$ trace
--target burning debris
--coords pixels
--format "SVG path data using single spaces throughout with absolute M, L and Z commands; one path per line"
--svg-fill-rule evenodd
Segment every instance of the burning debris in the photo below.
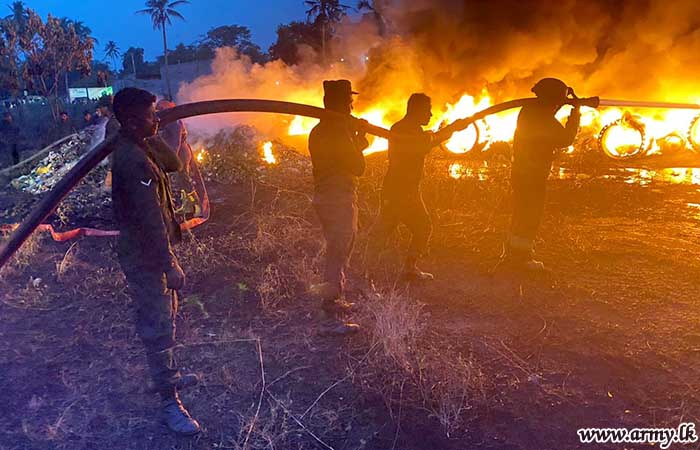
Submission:
M 266 141 L 268 142 L 263 143 L 262 147 L 263 151 L 263 160 L 268 164 L 277 164 L 277 160 L 273 152 L 273 143 L 270 141 Z
M 626 111 L 622 117 L 604 126 L 599 135 L 599 141 L 601 149 L 610 157 L 620 159 L 630 158 L 638 156 L 644 153 L 647 140 L 645 134 L 645 125 L 636 118 Z
M 196 152 L 195 158 L 197 161 L 197 162 L 201 164 L 202 163 L 206 160 L 207 156 L 207 151 L 203 148 Z
M 546 2 L 527 4 L 510 0 L 482 4 L 452 0 L 372 2 L 382 15 L 379 22 L 367 18 L 339 23 L 336 38 L 328 42 L 329 65 L 320 64 L 315 55 L 300 54 L 298 63 L 291 65 L 278 60 L 258 65 L 231 49 L 218 50 L 212 73 L 182 86 L 177 96 L 181 103 L 239 96 L 277 99 L 315 105 L 322 105 L 321 81 L 325 79 L 342 78 L 352 79 L 362 94 L 354 108 L 354 115 L 386 128 L 403 116 L 405 101 L 411 93 L 423 91 L 433 98 L 435 115 L 428 128 L 435 130 L 447 123 L 528 91 L 531 85 L 545 73 L 556 73 L 586 92 L 634 98 L 656 98 L 689 102 L 690 109 L 665 109 L 635 101 L 597 109 L 583 109 L 581 125 L 585 134 L 597 134 L 627 113 L 639 115 L 644 128 L 644 142 L 640 144 L 637 132 L 611 127 L 606 138 L 604 153 L 614 158 L 628 158 L 691 150 L 700 141 L 687 132 L 695 116 L 698 87 L 689 63 L 697 50 L 691 38 L 694 23 L 669 19 L 667 3 L 655 0 L 640 5 L 635 2 L 573 1 L 553 6 Z M 317 121 L 302 117 L 263 118 L 245 114 L 195 119 L 196 127 L 211 131 L 233 123 L 254 125 L 261 131 L 305 152 L 304 139 Z M 487 117 L 453 136 L 443 147 L 456 154 L 487 152 L 495 143 L 512 142 L 518 111 L 510 111 Z M 690 0 L 674 5 L 674 17 L 696 17 L 700 7 Z M 373 136 L 365 154 L 387 150 L 387 140 Z M 644 39 L 631 39 L 640 28 L 657 30 Z M 647 74 L 632 80 L 620 74 L 634 72 Z M 563 25 L 552 30 L 552 20 Z M 656 38 L 659 33 L 669 38 Z

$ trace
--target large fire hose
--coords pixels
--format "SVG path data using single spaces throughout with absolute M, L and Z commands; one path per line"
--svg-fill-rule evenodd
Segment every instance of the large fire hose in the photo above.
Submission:
M 88 152 L 56 185 L 37 205 L 26 219 L 20 224 L 0 251 L 0 268 L 4 265 L 29 237 L 55 209 L 70 191 L 96 166 L 112 152 L 111 141 L 105 141 Z M 326 118 L 345 118 L 349 116 L 321 108 L 308 105 L 279 101 L 248 99 L 231 99 L 199 102 L 181 105 L 158 113 L 162 126 L 180 119 L 203 115 L 233 112 L 259 112 L 285 114 L 310 117 L 319 119 Z M 538 101 L 534 98 L 523 98 L 497 104 L 476 113 L 470 117 L 458 120 L 436 133 L 437 140 L 446 140 L 453 132 L 463 130 L 476 121 L 490 115 L 531 104 Z M 602 106 L 615 106 L 669 108 L 700 109 L 699 105 L 676 103 L 640 102 L 632 101 L 600 99 L 594 97 L 587 99 L 573 99 L 569 103 L 593 107 Z M 408 138 L 362 121 L 360 125 L 367 133 L 386 138 Z
M 95 167 L 112 152 L 111 141 L 105 141 L 88 152 L 54 187 L 35 207 L 26 219 L 20 224 L 0 251 L 0 269 L 29 237 L 55 209 L 70 191 Z M 308 105 L 277 101 L 245 99 L 234 99 L 199 102 L 181 105 L 158 113 L 162 127 L 179 119 L 203 115 L 233 112 L 261 112 L 285 114 L 318 118 L 347 118 L 347 115 Z M 535 100 L 533 99 L 519 99 L 492 106 L 470 117 L 456 122 L 439 132 L 439 137 L 446 136 L 452 130 L 456 131 L 466 128 L 471 123 L 488 115 L 523 106 Z M 362 126 L 367 133 L 386 138 L 392 137 L 392 133 L 384 128 L 368 124 L 363 121 Z

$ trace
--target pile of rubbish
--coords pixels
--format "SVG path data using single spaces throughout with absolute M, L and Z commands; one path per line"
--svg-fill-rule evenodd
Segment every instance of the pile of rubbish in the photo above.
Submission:
M 46 192 L 52 189 L 58 182 L 72 167 L 76 165 L 80 158 L 92 148 L 94 133 L 94 129 L 86 129 L 49 151 L 45 157 L 36 163 L 35 167 L 28 174 L 17 177 L 10 182 L 11 186 L 16 189 L 36 195 Z
M 48 150 L 45 156 L 28 167 L 29 172 L 11 180 L 8 186 L 4 187 L 0 193 L 0 223 L 19 222 L 30 213 L 34 205 L 41 199 L 42 195 L 51 190 L 78 162 L 83 156 L 102 140 L 104 136 L 103 127 L 87 127 L 68 140 Z M 102 164 L 89 173 L 83 180 L 61 203 L 54 214 L 49 219 L 49 223 L 58 227 L 77 226 L 110 227 L 112 223 L 111 194 L 109 187 L 105 186 L 108 169 L 108 162 L 106 159 Z
M 179 174 L 173 174 L 172 183 L 176 212 L 184 228 L 189 229 L 205 222 L 209 216 L 209 199 L 205 185 L 211 183 L 215 191 L 225 190 L 229 186 L 253 179 L 263 183 L 284 186 L 302 191 L 306 190 L 311 179 L 311 167 L 309 158 L 279 141 L 269 141 L 253 127 L 241 126 L 233 129 L 223 130 L 214 136 L 200 137 L 190 136 L 195 157 L 190 172 L 191 178 L 185 179 Z M 30 214 L 34 207 L 80 160 L 87 153 L 104 138 L 104 127 L 94 127 L 88 129 L 26 161 L 26 166 L 4 187 L 0 186 L 0 226 L 19 223 Z M 108 160 L 106 160 L 88 174 L 66 197 L 46 222 L 58 231 L 89 228 L 99 230 L 114 230 Z M 265 145 L 268 149 L 273 155 L 265 154 Z

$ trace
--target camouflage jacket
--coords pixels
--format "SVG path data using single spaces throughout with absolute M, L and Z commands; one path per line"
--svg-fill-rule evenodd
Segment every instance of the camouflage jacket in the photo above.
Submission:
M 117 252 L 121 262 L 151 270 L 166 271 L 175 260 L 170 245 L 180 241 L 181 235 L 179 226 L 175 219 L 171 190 L 167 173 L 181 170 L 181 163 L 174 153 L 158 138 L 145 141 L 140 143 L 120 131 L 113 143 L 112 178 L 112 196 L 114 215 L 120 233 L 117 245 Z
M 357 177 L 361 176 L 365 169 L 365 161 L 362 151 L 368 147 L 368 142 L 364 135 L 352 130 L 349 121 L 337 120 L 322 120 L 314 127 L 309 136 L 309 149 L 312 161 L 315 186 L 317 190 L 326 188 L 340 183 L 355 187 Z

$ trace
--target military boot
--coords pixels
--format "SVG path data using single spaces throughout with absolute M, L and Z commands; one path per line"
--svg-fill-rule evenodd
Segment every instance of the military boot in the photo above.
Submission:
M 524 264 L 524 268 L 529 272 L 546 272 L 547 270 L 543 262 L 534 259 L 534 250 Z
M 180 376 L 174 381 L 174 385 L 177 390 L 183 390 L 198 385 L 200 381 L 199 375 L 193 373 L 189 373 Z M 151 385 L 148 392 L 155 393 L 159 391 L 158 387 Z
M 361 327 L 357 324 L 334 319 L 335 320 L 328 320 L 321 326 L 320 333 L 323 336 L 347 336 L 355 334 L 360 331 Z
M 532 239 L 515 236 L 511 236 L 505 245 L 501 260 L 504 266 L 533 273 L 542 272 L 546 270 L 544 264 L 540 261 L 534 259 L 534 242 Z
M 403 273 L 403 278 L 409 281 L 430 281 L 434 280 L 435 276 L 431 273 L 421 271 L 418 267 L 414 265 L 415 266 L 404 268 Z
M 327 313 L 336 314 L 348 313 L 355 310 L 355 303 L 349 302 L 338 298 L 330 300 L 324 300 L 321 305 L 322 309 Z
M 493 274 L 504 271 L 516 271 L 524 269 L 527 261 L 530 248 L 527 242 L 523 239 L 511 236 L 503 243 L 501 255 L 498 262 L 491 272 Z
M 403 278 L 409 281 L 429 281 L 434 280 L 434 275 L 428 272 L 424 272 L 418 268 L 417 263 L 417 258 L 413 256 L 407 257 L 402 271 L 403 273 Z
M 187 436 L 194 435 L 200 432 L 201 428 L 198 422 L 190 416 L 189 412 L 185 408 L 176 391 L 174 394 L 163 399 L 162 406 L 162 416 L 164 422 L 170 430 L 178 434 Z

